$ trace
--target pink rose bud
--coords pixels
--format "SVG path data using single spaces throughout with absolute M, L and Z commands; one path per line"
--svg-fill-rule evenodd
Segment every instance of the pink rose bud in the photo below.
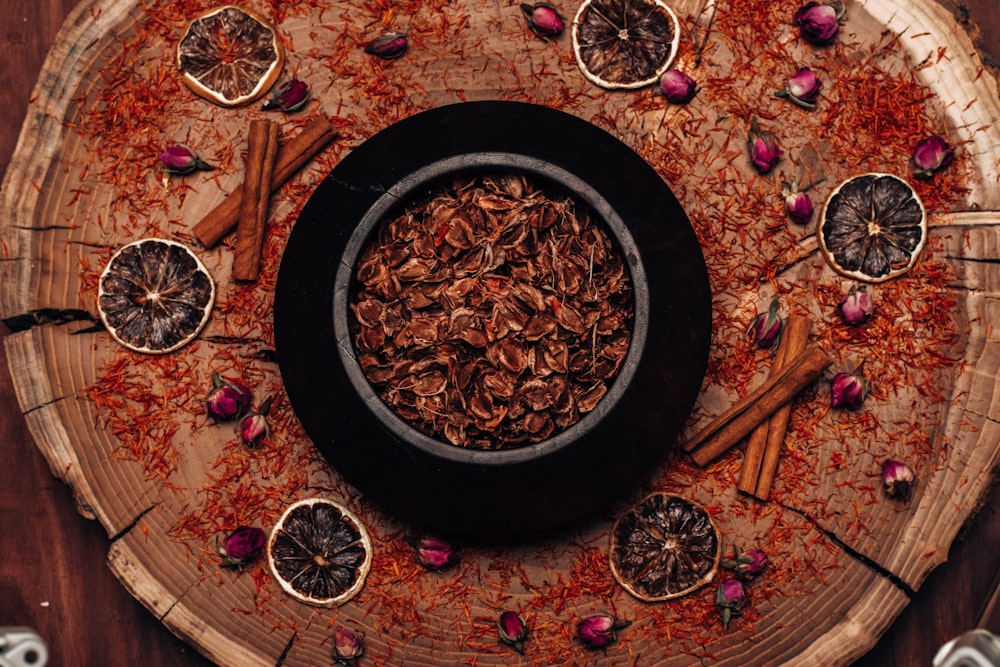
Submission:
M 774 346 L 779 339 L 783 326 L 782 318 L 778 315 L 779 301 L 776 296 L 771 302 L 767 312 L 758 314 L 749 328 L 749 332 L 758 346 L 762 348 L 769 348 Z
M 383 33 L 365 46 L 364 51 L 369 54 L 388 60 L 398 58 L 404 54 L 408 47 L 407 34 L 395 31 L 388 31 Z
M 215 168 L 205 162 L 189 147 L 183 144 L 175 144 L 166 148 L 159 156 L 159 161 L 166 172 L 177 175 L 187 175 L 199 170 L 211 170 Z
M 947 166 L 953 161 L 955 153 L 944 139 L 936 135 L 932 135 L 918 142 L 914 150 L 913 159 L 915 168 L 914 177 L 922 179 L 929 179 L 934 172 Z
M 602 613 L 589 616 L 579 622 L 577 628 L 577 636 L 587 649 L 603 648 L 617 640 L 617 631 L 629 626 L 632 622 L 619 619 L 607 614 Z
M 785 207 L 788 217 L 795 223 L 804 225 L 808 223 L 812 216 L 814 211 L 812 200 L 806 192 L 800 191 L 789 193 L 785 198 Z
M 808 68 L 800 68 L 788 81 L 786 87 L 774 95 L 778 97 L 786 98 L 802 108 L 813 109 L 817 103 L 822 87 L 822 83 L 814 72 Z
M 309 89 L 306 83 L 297 79 L 292 79 L 276 87 L 272 93 L 272 97 L 262 107 L 263 110 L 270 110 L 277 109 L 287 113 L 291 113 L 300 109 L 304 106 L 308 99 L 309 95 Z
M 683 104 L 689 102 L 694 96 L 697 91 L 697 84 L 690 76 L 676 69 L 672 69 L 666 71 L 662 76 L 660 82 L 660 87 L 662 92 L 670 103 L 679 104 Z
M 419 538 L 407 538 L 408 543 L 415 549 L 417 563 L 430 570 L 440 570 L 451 566 L 458 562 L 458 555 L 451 544 L 439 538 L 431 536 L 424 536 Z
M 778 162 L 783 153 L 778 146 L 777 139 L 773 133 L 760 129 L 756 117 L 752 122 L 748 143 L 749 155 L 754 166 L 761 173 L 768 173 Z
M 859 287 L 852 287 L 850 291 L 842 298 L 837 307 L 836 310 L 846 324 L 853 326 L 858 326 L 867 322 L 871 319 L 874 313 L 874 306 L 868 295 L 865 286 Z
M 363 656 L 364 648 L 362 637 L 358 634 L 345 627 L 339 625 L 335 628 L 334 635 L 334 652 L 333 656 L 340 665 L 354 665 L 359 657 Z
M 734 572 L 737 577 L 744 581 L 748 581 L 757 577 L 764 572 L 770 561 L 764 551 L 758 548 L 751 548 L 738 555 L 734 554 L 734 558 L 730 559 L 724 559 L 722 563 L 723 567 Z
M 220 422 L 236 419 L 244 415 L 250 407 L 252 396 L 250 389 L 241 383 L 223 378 L 217 372 L 213 372 L 212 381 L 213 387 L 206 399 L 206 411 L 213 420 Z
M 734 578 L 730 578 L 719 584 L 716 594 L 716 605 L 721 608 L 721 617 L 724 627 L 727 627 L 732 617 L 739 615 L 746 606 L 748 602 L 747 593 L 744 584 L 738 579 Z
M 832 383 L 832 389 L 831 408 L 843 408 L 854 411 L 859 410 L 868 392 L 867 383 L 863 375 L 857 371 L 853 373 L 837 373 L 834 377 Z
M 263 402 L 258 410 L 247 415 L 240 421 L 237 428 L 237 432 L 246 446 L 253 448 L 259 446 L 265 437 L 269 434 L 270 430 L 267 417 L 272 401 L 270 397 Z
M 241 567 L 256 558 L 263 548 L 266 540 L 264 531 L 259 528 L 247 526 L 240 526 L 226 538 L 220 551 L 224 558 L 222 565 L 229 568 L 236 568 Z
M 517 612 L 511 611 L 506 611 L 499 616 L 498 625 L 499 636 L 501 642 L 510 646 L 516 650 L 519 654 L 523 654 L 524 648 L 524 642 L 527 636 L 527 627 L 523 619 Z
M 565 24 L 563 19 L 555 8 L 551 4 L 544 2 L 539 2 L 532 5 L 523 2 L 520 6 L 527 18 L 528 27 L 539 37 L 546 41 L 551 37 L 556 37 L 563 32 Z
M 882 467 L 882 479 L 885 490 L 888 496 L 908 501 L 912 492 L 912 488 L 916 482 L 916 478 L 911 468 L 903 462 L 892 460 L 885 460 Z
M 808 2 L 795 12 L 793 16 L 793 24 L 799 27 L 802 38 L 811 44 L 821 46 L 831 44 L 836 38 L 839 31 L 839 24 L 845 13 L 845 8 L 841 2 L 829 3 Z

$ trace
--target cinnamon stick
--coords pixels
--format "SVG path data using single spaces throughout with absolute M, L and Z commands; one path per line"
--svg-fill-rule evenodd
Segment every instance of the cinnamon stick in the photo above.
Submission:
M 791 409 L 791 402 L 788 402 L 753 430 L 742 462 L 739 490 L 763 500 L 767 499 L 784 441 Z M 772 374 L 787 363 L 788 358 L 802 352 L 807 344 L 811 323 L 807 316 L 792 314 L 787 319 L 772 370 Z M 757 494 L 764 478 L 766 490 L 763 496 Z
M 700 466 L 705 466 L 749 434 L 759 424 L 769 417 L 815 379 L 832 364 L 832 358 L 820 347 L 813 345 L 807 347 L 802 353 L 792 356 L 784 366 L 769 377 L 766 381 L 684 444 L 684 448 Z
M 301 132 L 279 148 L 270 184 L 270 193 L 277 190 L 333 140 L 337 133 L 328 118 L 324 116 L 311 122 L 303 128 Z M 193 233 L 205 247 L 212 247 L 237 225 L 243 197 L 243 186 L 241 185 L 194 226 Z
M 245 177 L 236 234 L 235 253 L 232 276 L 235 280 L 252 281 L 257 279 L 264 240 L 268 207 L 270 198 L 270 188 L 278 147 L 278 126 L 274 121 L 258 119 L 251 122 L 249 130 Z

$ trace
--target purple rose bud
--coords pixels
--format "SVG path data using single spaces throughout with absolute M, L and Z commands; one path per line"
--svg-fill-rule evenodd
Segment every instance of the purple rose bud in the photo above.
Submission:
M 719 584 L 716 594 L 716 604 L 721 610 L 721 617 L 724 627 L 727 627 L 732 617 L 739 615 L 746 606 L 748 602 L 747 592 L 743 583 L 738 578 L 730 578 Z
M 788 217 L 795 223 L 804 225 L 808 223 L 812 216 L 814 210 L 812 200 L 806 192 L 799 191 L 788 194 L 785 198 L 785 207 Z
M 786 98 L 802 108 L 813 109 L 817 103 L 822 87 L 822 83 L 814 72 L 808 68 L 800 68 L 788 81 L 786 87 L 774 95 L 778 97 Z
M 334 651 L 333 656 L 339 664 L 346 665 L 354 665 L 358 658 L 362 656 L 364 651 L 363 639 L 360 635 L 345 627 L 339 625 L 335 628 L 334 635 Z
M 556 9 L 551 4 L 544 2 L 539 2 L 532 5 L 525 3 L 519 5 L 527 18 L 528 27 L 539 37 L 546 41 L 551 37 L 556 37 L 563 32 L 565 25 L 564 21 Z
M 164 170 L 168 173 L 176 175 L 187 175 L 199 170 L 211 170 L 215 168 L 205 162 L 189 147 L 183 144 L 176 144 L 167 147 L 159 156 L 159 160 Z
M 264 531 L 258 527 L 242 526 L 232 532 L 225 540 L 219 552 L 224 556 L 222 566 L 230 568 L 236 568 L 241 567 L 256 558 L 263 548 L 266 540 Z
M 748 332 L 753 338 L 755 343 L 762 348 L 769 348 L 774 346 L 779 339 L 783 326 L 783 322 L 781 318 L 778 314 L 779 302 L 778 298 L 774 297 L 771 302 L 767 312 L 758 314 L 750 326 Z
M 370 55 L 374 55 L 387 60 L 401 57 L 408 48 L 407 34 L 395 31 L 388 31 L 383 33 L 365 46 L 364 51 Z
M 524 642 L 527 636 L 527 627 L 523 619 L 517 612 L 511 611 L 506 611 L 499 616 L 498 625 L 499 636 L 501 642 L 510 646 L 516 650 L 519 654 L 523 654 L 524 648 Z
M 783 153 L 778 145 L 776 136 L 768 131 L 761 130 L 755 117 L 752 122 L 748 143 L 749 155 L 754 166 L 761 173 L 768 173 L 778 162 Z
M 237 432 L 246 446 L 253 448 L 259 446 L 265 437 L 269 434 L 270 430 L 267 417 L 272 401 L 270 397 L 263 402 L 258 410 L 247 415 L 240 421 L 237 428 Z
M 888 496 L 908 501 L 912 493 L 912 489 L 916 482 L 916 478 L 911 468 L 903 462 L 892 460 L 884 460 L 882 467 L 882 479 L 885 490 Z
M 871 319 L 874 313 L 874 306 L 868 295 L 865 286 L 853 287 L 841 300 L 836 309 L 837 313 L 841 316 L 845 323 L 852 326 L 858 326 L 867 322 Z
M 829 3 L 808 2 L 795 12 L 793 19 L 793 24 L 799 27 L 802 38 L 812 44 L 820 46 L 831 44 L 835 40 L 839 30 L 840 19 L 844 16 L 845 10 L 841 2 Z
M 236 419 L 244 415 L 250 407 L 252 396 L 250 389 L 241 383 L 223 378 L 217 372 L 213 372 L 212 381 L 213 387 L 206 399 L 206 411 L 213 420 L 220 422 Z
M 867 383 L 863 375 L 857 370 L 855 373 L 837 373 L 834 377 L 832 383 L 832 389 L 831 408 L 843 408 L 854 411 L 859 410 L 868 392 Z
M 929 179 L 934 172 L 949 165 L 954 160 L 954 152 L 943 138 L 936 135 L 932 135 L 918 142 L 914 150 L 913 159 L 915 168 L 914 177 L 922 179 Z
M 723 567 L 734 572 L 737 577 L 744 581 L 748 581 L 757 577 L 764 572 L 770 561 L 764 551 L 758 548 L 751 548 L 738 555 L 734 554 L 734 558 L 730 559 L 724 559 L 722 563 Z
M 277 109 L 287 113 L 291 113 L 300 109 L 304 106 L 309 96 L 309 89 L 306 83 L 297 79 L 292 79 L 276 87 L 272 93 L 272 97 L 262 107 L 263 110 L 270 110 Z
M 679 104 L 683 104 L 688 102 L 693 98 L 697 91 L 697 83 L 688 75 L 676 69 L 670 69 L 663 74 L 660 81 L 660 87 L 662 92 L 670 103 Z
M 424 536 L 419 538 L 407 538 L 408 543 L 415 549 L 417 563 L 430 570 L 440 570 L 451 566 L 458 562 L 458 554 L 449 542 L 433 536 Z
M 577 636 L 587 649 L 593 649 L 602 648 L 614 642 L 617 638 L 617 631 L 629 626 L 632 622 L 619 619 L 604 613 L 587 616 L 577 624 Z

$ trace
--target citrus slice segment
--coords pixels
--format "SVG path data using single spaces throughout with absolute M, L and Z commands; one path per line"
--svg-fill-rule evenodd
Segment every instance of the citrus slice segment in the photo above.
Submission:
M 721 542 L 715 525 L 707 511 L 701 506 L 677 496 L 664 493 L 653 493 L 621 515 L 616 521 L 612 530 L 609 560 L 613 576 L 625 590 L 638 599 L 649 602 L 661 601 L 685 595 L 707 584 L 714 578 L 719 566 L 721 554 Z
M 872 283 L 881 282 L 905 273 L 914 265 L 925 243 L 927 234 L 926 213 L 923 204 L 911 186 L 899 177 L 883 173 L 867 173 L 846 180 L 833 191 L 825 203 L 818 224 L 818 234 L 821 250 L 828 263 L 837 271 L 845 276 Z
M 113 338 L 123 345 L 135 351 L 154 354 L 171 352 L 191 341 L 207 323 L 215 298 L 215 286 L 208 271 L 197 257 L 187 246 L 171 240 L 151 238 L 137 241 L 124 246 L 113 255 L 100 277 L 98 293 L 98 308 L 102 321 Z
M 333 501 L 322 498 L 312 498 L 294 502 L 284 512 L 270 534 L 267 546 L 267 557 L 272 574 L 286 593 L 301 601 L 314 606 L 332 607 L 345 603 L 360 591 L 368 574 L 373 556 L 371 540 L 366 529 L 357 517 L 346 508 Z
M 573 49 L 579 66 L 586 78 L 600 86 L 612 89 L 632 89 L 654 84 L 669 67 L 677 53 L 679 41 L 679 22 L 674 12 L 661 0 L 586 0 L 579 8 L 573 21 L 572 32 Z
M 220 105 L 230 107 L 246 104 L 263 96 L 278 79 L 284 63 L 284 50 L 276 31 L 266 21 L 247 11 L 233 6 L 224 6 L 209 11 L 191 22 L 178 45 L 178 64 L 184 83 L 200 96 Z

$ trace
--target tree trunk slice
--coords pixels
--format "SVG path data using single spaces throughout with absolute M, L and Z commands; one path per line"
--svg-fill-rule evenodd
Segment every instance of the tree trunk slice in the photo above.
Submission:
M 414 565 L 402 537 L 416 529 L 383 515 L 324 462 L 306 438 L 287 403 L 271 353 L 270 301 L 279 252 L 302 204 L 339 157 L 377 130 L 416 111 L 466 99 L 518 99 L 562 107 L 614 132 L 664 173 L 702 235 L 715 235 L 706 218 L 724 222 L 726 198 L 764 192 L 760 202 L 778 202 L 779 182 L 755 176 L 746 163 L 743 127 L 722 117 L 707 83 L 688 107 L 669 106 L 649 92 L 607 94 L 586 83 L 568 52 L 568 35 L 546 44 L 527 32 L 519 9 L 459 2 L 442 9 L 430 2 L 408 15 L 413 43 L 404 58 L 387 64 L 367 57 L 359 49 L 383 16 L 352 16 L 339 1 L 324 12 L 286 6 L 275 22 L 287 43 L 295 75 L 311 83 L 314 102 L 301 115 L 277 117 L 285 137 L 321 110 L 339 119 L 342 137 L 272 198 L 268 241 L 259 286 L 231 286 L 232 248 L 201 249 L 189 228 L 242 182 L 240 147 L 256 108 L 223 111 L 195 98 L 169 77 L 161 81 L 157 112 L 138 112 L 129 142 L 113 145 L 113 130 L 98 132 L 104 111 L 158 73 L 169 72 L 183 20 L 147 21 L 147 14 L 177 3 L 85 0 L 67 20 L 42 72 L 2 192 L 0 317 L 19 324 L 5 342 L 17 396 L 32 435 L 55 475 L 73 488 L 82 515 L 98 520 L 113 539 L 108 564 L 126 588 L 174 632 L 220 665 L 328 664 L 335 624 L 362 632 L 371 663 L 429 665 L 446 663 L 509 664 L 512 652 L 497 642 L 495 620 L 506 609 L 521 609 L 532 627 L 526 655 L 530 664 L 689 664 L 698 657 L 718 664 L 847 664 L 871 648 L 938 563 L 989 487 L 1000 456 L 996 385 L 1000 356 L 990 322 L 999 321 L 1000 167 L 1000 92 L 969 37 L 948 12 L 931 0 L 850 2 L 838 47 L 856 55 L 887 31 L 904 36 L 883 62 L 908 69 L 935 95 L 926 105 L 959 150 L 965 193 L 947 210 L 932 210 L 926 262 L 947 266 L 952 278 L 940 290 L 951 298 L 959 337 L 934 349 L 952 351 L 961 362 L 901 386 L 878 387 L 866 410 L 885 429 L 864 442 L 840 442 L 837 435 L 861 418 L 827 411 L 821 386 L 795 403 L 783 466 L 768 505 L 755 504 L 735 492 L 738 450 L 703 472 L 672 451 L 650 487 L 676 492 L 716 510 L 725 548 L 768 545 L 772 571 L 751 588 L 753 606 L 723 633 L 708 589 L 671 604 L 640 604 L 615 586 L 606 567 L 607 530 L 620 508 L 537 542 L 500 548 L 470 547 L 455 570 L 429 574 Z M 220 569 L 215 540 L 242 522 L 268 528 L 291 500 L 321 493 L 351 506 L 371 530 L 377 553 L 367 585 L 355 599 L 335 610 L 312 609 L 285 597 L 259 562 L 238 573 Z M 125 352 L 95 323 L 95 275 L 119 245 L 154 234 L 179 240 L 194 248 L 220 286 L 220 304 L 200 339 L 164 360 Z M 228 425 L 210 424 L 201 405 L 213 370 L 239 372 L 261 399 L 275 396 L 273 443 L 254 453 L 243 448 Z M 777 173 L 829 178 L 815 192 L 827 193 L 846 175 L 822 132 L 795 136 L 785 115 L 816 125 L 817 115 L 797 116 L 768 90 L 792 72 L 761 72 L 760 80 L 743 82 L 779 120 L 770 122 L 791 150 Z M 713 32 L 707 29 L 715 4 L 683 0 L 673 5 L 685 29 L 678 64 L 696 75 L 720 75 L 735 44 L 719 38 L 728 8 L 720 5 Z M 818 256 L 812 227 L 761 234 L 750 224 L 751 242 L 785 234 L 775 281 L 800 296 L 809 281 L 831 290 L 846 286 Z M 714 360 L 743 345 L 745 321 L 770 294 L 729 291 L 716 283 Z M 609 609 L 634 622 L 607 652 L 587 653 L 571 637 L 578 618 Z M 218 170 L 182 179 L 164 179 L 153 167 L 163 144 L 189 142 Z M 886 500 L 879 489 L 878 465 L 887 457 L 909 457 L 921 479 L 909 505 Z M 763 367 L 733 387 L 710 375 L 686 433 L 688 437 L 763 375 Z M 835 53 L 804 47 L 791 26 L 788 13 L 773 44 L 816 68 Z M 833 343 L 833 316 L 826 305 L 803 298 L 793 305 L 813 318 L 816 341 Z M 909 423 L 926 431 L 928 444 L 919 451 L 895 451 L 893 433 Z M 699 180 L 727 176 L 718 195 L 703 201 L 696 195 Z M 129 428 L 128 410 L 157 419 L 146 437 Z M 690 173 L 674 173 L 669 155 L 702 159 Z M 239 289 L 250 289 L 255 318 L 238 317 Z M 236 507 L 239 490 L 261 495 L 252 512 Z M 813 115 L 845 93 L 830 85 Z M 928 400 L 917 380 L 929 377 L 941 400 Z M 405 103 L 380 102 L 381 86 L 401 94 Z M 459 27 L 442 27 L 441 16 L 468 20 Z M 707 32 L 701 71 L 692 62 Z M 127 390 L 106 381 L 115 367 Z M 751 216 L 765 222 L 780 206 Z M 748 266 L 762 253 L 749 247 Z

